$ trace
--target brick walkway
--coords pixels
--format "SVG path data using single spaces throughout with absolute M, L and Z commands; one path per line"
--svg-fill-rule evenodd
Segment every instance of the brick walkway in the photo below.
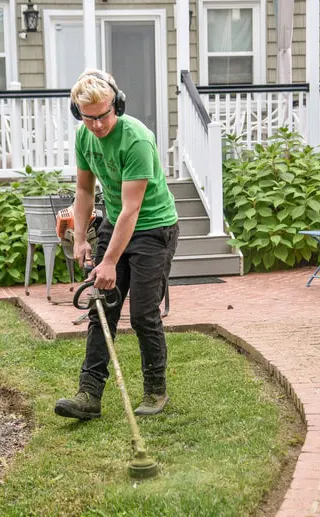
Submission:
M 225 283 L 170 287 L 170 314 L 163 320 L 167 329 L 215 329 L 220 335 L 249 352 L 269 370 L 287 390 L 306 421 L 308 429 L 305 443 L 297 463 L 291 486 L 276 517 L 303 517 L 320 516 L 320 322 L 317 311 L 320 295 L 320 281 L 316 278 L 309 288 L 304 287 L 313 267 L 296 270 L 264 274 L 251 274 L 244 277 L 224 277 Z M 0 288 L 0 299 L 17 299 L 49 338 L 86 335 L 87 322 L 75 326 L 72 321 L 79 317 L 80 312 L 69 303 L 65 305 L 55 305 L 46 300 L 46 287 L 42 286 L 30 286 L 30 296 L 26 296 L 23 288 Z M 66 285 L 52 286 L 52 302 L 63 300 L 71 302 L 72 294 Z M 129 328 L 129 309 L 126 301 L 120 324 L 121 329 Z

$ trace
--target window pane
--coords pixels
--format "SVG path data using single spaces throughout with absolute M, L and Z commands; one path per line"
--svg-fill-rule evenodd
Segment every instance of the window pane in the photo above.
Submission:
M 0 59 L 0 90 L 5 90 L 6 88 L 6 74 L 5 63 L 5 59 L 6 58 L 2 57 Z
M 83 31 L 82 24 L 63 23 L 63 24 L 56 24 L 56 39 L 57 71 L 57 88 L 70 88 L 83 70 L 84 66 L 84 58 Z
M 156 135 L 157 124 L 156 109 L 156 85 L 155 52 L 155 31 L 153 22 L 108 22 L 107 24 L 111 33 L 111 54 L 112 64 L 111 68 L 118 85 L 127 95 L 126 110 L 128 114 L 137 118 L 147 125 Z M 107 30 L 106 32 L 106 47 L 108 51 Z
M 240 57 L 233 56 L 235 57 L 209 57 L 208 65 L 209 79 L 209 84 L 252 84 L 253 80 L 253 74 L 252 70 L 253 60 L 252 56 Z
M 224 52 L 247 51 L 252 51 L 252 9 L 210 9 L 208 12 L 208 52 Z
M 76 81 L 79 76 L 83 71 L 85 67 L 84 62 L 84 47 L 83 26 L 82 22 L 74 23 L 63 22 L 63 23 L 56 24 L 56 45 L 57 67 L 57 88 L 66 89 L 71 87 Z M 98 69 L 101 65 L 101 47 L 100 43 L 101 39 L 101 29 L 99 25 L 96 25 L 96 31 L 97 47 L 97 63 Z
M 3 53 L 5 52 L 4 41 L 4 13 L 2 8 L 0 8 L 0 52 Z

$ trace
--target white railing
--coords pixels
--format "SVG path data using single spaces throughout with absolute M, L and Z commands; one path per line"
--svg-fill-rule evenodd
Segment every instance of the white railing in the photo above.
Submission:
M 195 87 L 189 71 L 182 71 L 181 76 L 179 107 L 181 111 L 177 142 L 178 142 L 179 167 L 176 173 L 176 177 L 182 179 L 191 176 L 210 219 L 210 233 L 214 235 L 223 235 L 223 197 L 222 174 L 222 137 L 229 133 L 241 137 L 241 143 L 249 149 L 255 144 L 264 142 L 278 131 L 280 127 L 288 126 L 290 130 L 295 130 L 307 141 L 308 117 L 308 85 L 276 85 L 220 87 L 211 86 L 205 87 Z
M 222 181 L 222 158 L 221 131 L 220 124 L 212 121 L 206 112 L 196 89 L 188 72 L 184 72 L 181 87 L 181 107 L 183 115 L 183 121 L 182 126 L 179 130 L 179 146 L 180 160 L 193 180 L 196 188 L 210 219 L 210 235 L 224 235 L 223 222 L 223 204 Z
M 280 127 L 286 126 L 292 131 L 296 131 L 308 142 L 309 97 L 307 84 L 289 85 L 250 85 L 227 87 L 210 86 L 197 88 L 212 120 L 221 123 L 222 135 L 230 134 L 242 137 L 242 142 L 249 150 L 257 143 L 262 143 L 277 132 Z
M 73 170 L 75 166 L 75 153 L 74 148 L 76 127 L 79 123 L 73 118 L 69 108 L 70 91 L 64 90 L 45 90 L 41 91 L 23 90 L 0 92 L 0 178 L 8 176 L 8 170 L 17 171 L 22 170 L 29 164 L 32 168 Z

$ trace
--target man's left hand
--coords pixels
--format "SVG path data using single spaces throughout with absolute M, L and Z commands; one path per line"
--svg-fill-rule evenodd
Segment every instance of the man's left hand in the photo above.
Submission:
M 114 288 L 116 284 L 116 265 L 110 261 L 103 260 L 100 264 L 93 269 L 87 279 L 87 281 L 94 281 L 94 287 L 99 289 L 110 290 Z

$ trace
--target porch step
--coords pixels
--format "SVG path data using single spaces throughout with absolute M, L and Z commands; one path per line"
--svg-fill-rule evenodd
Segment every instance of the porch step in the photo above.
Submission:
M 179 217 L 180 236 L 203 235 L 207 235 L 210 230 L 210 224 L 208 216 L 196 216 L 194 217 Z
M 167 178 L 168 187 L 174 196 L 179 219 L 180 232 L 177 249 L 172 264 L 170 275 L 171 278 L 202 276 L 212 276 L 237 275 L 242 274 L 242 255 L 235 251 L 226 243 L 230 238 L 227 227 L 225 230 L 226 234 L 219 236 L 213 236 L 209 235 L 210 227 L 210 221 L 196 188 L 191 180 L 179 180 L 172 178 Z
M 196 254 L 201 255 L 210 255 L 214 253 L 221 254 L 229 254 L 231 251 L 230 246 L 226 242 L 230 239 L 230 235 L 222 236 L 199 235 L 183 236 L 180 235 L 176 252 L 176 256 L 187 256 Z
M 169 189 L 172 193 L 176 199 L 182 199 L 199 198 L 196 188 L 192 180 L 176 180 L 171 178 L 167 178 L 167 182 Z
M 229 254 L 192 255 L 180 256 L 176 255 L 173 260 L 170 275 L 171 278 L 194 276 L 204 276 L 237 275 L 241 274 L 241 263 L 239 255 Z
M 179 199 L 180 198 L 175 199 L 176 208 L 178 213 L 179 217 L 202 216 L 206 216 L 207 215 L 204 207 L 200 198 L 196 197 L 197 198 Z

